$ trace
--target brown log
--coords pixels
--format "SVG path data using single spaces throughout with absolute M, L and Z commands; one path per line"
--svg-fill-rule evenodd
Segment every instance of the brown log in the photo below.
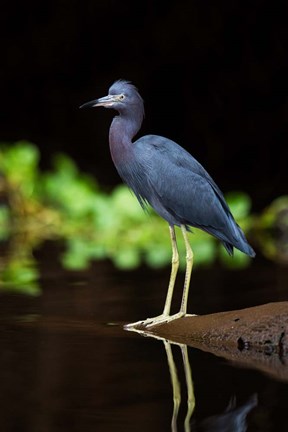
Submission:
M 275 302 L 245 309 L 218 313 L 200 316 L 189 316 L 156 326 L 149 330 L 149 334 L 178 343 L 201 349 L 249 367 L 255 367 L 280 379 L 288 380 L 288 302 Z

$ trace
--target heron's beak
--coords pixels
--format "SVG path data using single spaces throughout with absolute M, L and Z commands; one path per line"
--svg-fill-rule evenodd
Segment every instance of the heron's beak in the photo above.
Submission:
M 100 106 L 109 107 L 113 106 L 114 103 L 119 101 L 119 95 L 109 95 L 104 97 L 85 103 L 79 107 L 80 109 L 85 108 L 91 108 Z

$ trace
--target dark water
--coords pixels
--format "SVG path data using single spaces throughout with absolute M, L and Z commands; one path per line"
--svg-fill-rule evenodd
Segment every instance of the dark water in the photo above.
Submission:
M 169 270 L 154 271 L 144 268 L 134 272 L 117 272 L 109 262 L 95 262 L 87 272 L 70 272 L 62 270 L 54 250 L 47 246 L 37 253 L 42 276 L 40 282 L 42 293 L 37 298 L 2 292 L 0 307 L 0 387 L 0 417 L 1 431 L 60 432 L 163 431 L 284 431 L 288 420 L 288 383 L 281 379 L 253 368 L 243 368 L 214 355 L 189 347 L 170 346 L 160 341 L 122 330 L 124 323 L 159 313 L 163 305 Z M 190 299 L 190 312 L 207 313 L 288 299 L 288 269 L 271 263 L 263 262 L 260 257 L 248 270 L 234 271 L 221 268 L 197 269 L 193 275 Z M 184 275 L 180 275 L 178 283 L 179 289 Z M 171 372 L 174 380 L 174 388 L 171 381 Z M 174 409 L 173 430 L 171 425 Z

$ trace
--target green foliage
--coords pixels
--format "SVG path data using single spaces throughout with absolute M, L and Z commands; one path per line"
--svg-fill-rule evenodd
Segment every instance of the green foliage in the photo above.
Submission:
M 40 294 L 40 290 L 37 281 L 39 274 L 34 261 L 26 257 L 20 258 L 14 257 L 8 261 L 0 272 L 1 277 L 0 284 L 0 290 L 14 291 L 35 296 Z
M 73 218 L 83 218 L 95 211 L 95 197 L 97 193 L 96 183 L 89 177 L 84 175 L 80 175 L 74 162 L 64 155 L 57 155 L 54 160 L 54 171 L 52 172 L 43 174 L 39 183 L 38 188 L 39 197 L 47 204 L 57 209 L 62 213 Z
M 71 269 L 86 269 L 92 260 L 110 258 L 118 268 L 133 269 L 143 262 L 155 268 L 170 264 L 171 256 L 171 248 L 167 223 L 157 216 L 151 208 L 145 213 L 127 187 L 122 184 L 109 193 L 102 191 L 93 177 L 80 173 L 74 161 L 62 154 L 54 156 L 52 171 L 43 173 L 39 169 L 39 154 L 37 147 L 24 141 L 11 145 L 1 145 L 0 162 L 0 194 L 5 197 L 0 208 L 0 240 L 5 241 L 11 240 L 14 245 L 7 264 L 0 266 L 0 279 L 2 288 L 16 286 L 31 293 L 37 292 L 36 280 L 38 276 L 36 267 L 31 260 L 31 251 L 44 240 L 60 238 L 66 240 L 66 250 L 62 257 L 63 267 Z M 288 208 L 288 198 L 275 202 L 258 219 L 251 216 L 251 202 L 249 196 L 241 192 L 234 192 L 226 195 L 233 214 L 245 231 L 249 231 L 256 225 L 258 230 L 270 228 L 279 220 L 279 214 Z M 234 259 L 231 259 L 215 239 L 203 232 L 196 229 L 189 235 L 195 256 L 195 265 L 209 265 L 218 258 L 223 264 L 239 268 L 249 264 L 249 258 L 236 250 Z M 185 248 L 180 232 L 178 236 L 182 269 L 185 265 Z M 287 214 L 282 219 L 288 227 Z M 20 247 L 23 252 L 20 257 L 16 252 Z
M 34 193 L 35 187 L 37 184 L 38 171 L 39 153 L 37 147 L 25 141 L 19 141 L 13 147 L 6 144 L 1 145 L 0 162 L 0 168 L 1 172 L 7 180 L 11 189 L 17 189 L 23 198 L 30 198 Z
M 253 227 L 254 229 L 254 236 L 257 243 L 261 249 L 262 253 L 268 258 L 279 262 L 286 263 L 288 262 L 288 238 L 287 234 L 288 232 L 288 196 L 283 196 L 274 200 L 254 221 Z
M 238 192 L 234 191 L 236 192 L 231 192 L 227 194 L 226 195 L 226 199 L 232 213 L 237 220 L 240 220 L 245 218 L 249 216 L 251 209 L 251 201 L 250 197 L 246 194 L 242 192 Z
M 2 205 L 0 207 L 0 241 L 3 241 L 8 240 L 10 233 L 9 234 L 10 228 L 10 214 L 9 210 L 6 206 Z

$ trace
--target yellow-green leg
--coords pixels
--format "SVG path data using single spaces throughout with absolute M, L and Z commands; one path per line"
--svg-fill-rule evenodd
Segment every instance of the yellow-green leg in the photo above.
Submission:
M 170 315 L 171 305 L 174 289 L 176 279 L 179 266 L 179 257 L 176 238 L 175 230 L 174 226 L 169 226 L 169 227 L 172 249 L 172 259 L 171 272 L 167 294 L 164 308 L 162 316 L 168 316 Z
M 186 315 L 187 311 L 187 305 L 190 281 L 193 264 L 193 253 L 188 240 L 186 228 L 184 225 L 181 225 L 181 229 L 184 239 L 186 251 L 186 272 L 180 311 L 174 315 L 170 315 L 171 305 L 176 278 L 179 265 L 179 256 L 177 246 L 176 236 L 174 226 L 169 226 L 172 248 L 172 262 L 170 279 L 165 303 L 163 313 L 160 315 L 153 318 L 148 318 L 125 326 L 126 329 L 132 329 L 136 327 L 144 327 L 148 328 L 177 319 Z
M 177 246 L 176 236 L 174 226 L 169 225 L 169 229 L 171 241 L 172 249 L 172 261 L 170 278 L 163 313 L 160 315 L 152 318 L 148 318 L 144 320 L 137 321 L 137 322 L 125 325 L 125 329 L 131 329 L 135 327 L 152 325 L 152 326 L 162 322 L 168 321 L 170 318 L 170 312 L 175 282 L 179 265 L 179 256 Z
M 184 285 L 182 299 L 181 303 L 180 312 L 182 315 L 186 315 L 187 311 L 187 306 L 188 298 L 190 283 L 191 276 L 193 265 L 193 261 L 194 255 L 189 243 L 186 227 L 183 225 L 181 225 L 181 229 L 184 239 L 186 251 L 186 268 Z

